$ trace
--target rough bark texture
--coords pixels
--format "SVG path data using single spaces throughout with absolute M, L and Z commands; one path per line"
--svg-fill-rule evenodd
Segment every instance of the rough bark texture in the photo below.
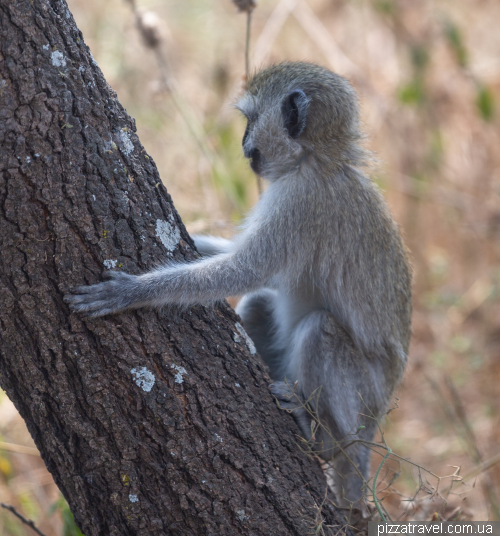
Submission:
M 325 481 L 318 464 L 301 454 L 295 443 L 297 430 L 291 417 L 279 411 L 268 393 L 265 368 L 238 330 L 236 314 L 226 305 L 159 312 L 143 310 L 93 321 L 70 313 L 62 298 L 72 285 L 98 282 L 104 265 L 136 274 L 167 258 L 192 261 L 197 255 L 153 164 L 136 137 L 134 122 L 120 105 L 91 56 L 63 0 L 0 0 L 0 383 L 23 416 L 47 466 L 70 505 L 79 526 L 87 536 L 149 534 L 190 535 L 302 535 L 313 532 L 318 507 L 325 498 Z M 338 524 L 335 510 L 328 505 L 323 507 L 324 523 Z

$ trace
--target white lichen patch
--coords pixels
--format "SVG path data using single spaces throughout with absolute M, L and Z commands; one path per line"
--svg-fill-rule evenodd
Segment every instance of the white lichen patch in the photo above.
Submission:
M 142 389 L 146 392 L 150 392 L 153 387 L 155 383 L 155 377 L 146 367 L 142 367 L 138 369 L 135 368 L 131 369 L 131 373 L 134 377 L 135 383 Z
M 98 65 L 93 56 L 91 52 L 89 51 L 92 63 L 97 67 Z
M 156 235 L 160 240 L 163 245 L 169 253 L 173 252 L 177 246 L 181 237 L 179 229 L 173 224 L 173 217 L 169 216 L 172 223 L 163 220 L 157 219 L 156 224 Z
M 184 382 L 183 375 L 187 374 L 186 368 L 173 364 L 172 363 L 171 368 L 176 370 L 177 372 L 174 377 L 175 379 L 175 383 L 177 383 L 181 384 Z
M 51 59 L 52 65 L 56 66 L 57 67 L 65 67 L 66 65 L 66 60 L 64 56 L 60 51 L 56 50 L 54 51 L 53 51 L 51 55 Z
M 117 134 L 118 138 L 121 143 L 121 148 L 123 153 L 127 156 L 134 150 L 134 146 L 130 138 L 130 133 L 126 130 L 120 130 Z
M 43 45 L 42 48 L 44 50 L 48 50 L 49 48 L 49 44 L 45 44 L 47 45 Z
M 108 260 L 104 260 L 103 263 L 106 269 L 111 270 L 111 269 L 116 267 L 118 261 L 116 260 L 106 259 Z M 94 199 L 95 201 L 95 196 Z
M 135 503 L 139 501 L 137 500 L 139 500 L 137 495 L 133 494 L 129 494 L 129 498 L 130 502 Z
M 246 332 L 242 325 L 238 322 L 234 325 L 239 333 L 234 333 L 234 342 L 240 343 L 242 338 L 245 342 L 249 350 L 252 355 L 256 354 L 256 350 L 255 346 L 253 342 Z
M 217 433 L 213 434 L 215 435 L 216 440 L 222 443 L 223 441 L 223 440 Z

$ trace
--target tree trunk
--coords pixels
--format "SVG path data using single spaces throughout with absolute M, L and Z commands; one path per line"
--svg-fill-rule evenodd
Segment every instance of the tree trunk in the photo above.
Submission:
M 99 282 L 103 266 L 137 274 L 167 259 L 189 261 L 198 257 L 155 167 L 139 142 L 133 119 L 129 117 L 104 79 L 63 0 L 0 0 L 0 245 L 0 384 L 22 415 L 47 466 L 67 500 L 85 535 L 303 535 L 313 531 L 319 522 L 337 526 L 340 519 L 328 499 L 325 480 L 318 463 L 302 454 L 296 444 L 298 431 L 292 418 L 277 409 L 266 387 L 269 381 L 265 368 L 228 305 L 158 312 L 143 310 L 92 320 L 70 313 L 62 298 L 73 285 Z

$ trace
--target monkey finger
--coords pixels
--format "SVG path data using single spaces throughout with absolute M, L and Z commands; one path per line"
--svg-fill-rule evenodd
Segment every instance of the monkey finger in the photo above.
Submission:
M 87 286 L 88 285 L 84 285 L 80 286 L 77 286 L 70 289 L 68 294 L 64 296 L 64 299 L 73 295 L 86 294 L 90 293 L 95 285 Z
M 115 312 L 121 308 L 110 300 L 101 300 L 93 298 L 89 298 L 88 296 L 75 296 L 67 303 L 72 311 L 84 314 L 85 316 L 96 317 L 101 316 Z

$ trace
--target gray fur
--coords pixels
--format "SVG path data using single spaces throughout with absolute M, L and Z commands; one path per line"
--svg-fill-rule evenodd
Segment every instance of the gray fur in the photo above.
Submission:
M 274 382 L 270 388 L 283 408 L 291 410 L 305 435 L 325 460 L 333 459 L 337 474 L 334 481 L 341 504 L 361 498 L 363 481 L 351 464 L 351 460 L 366 480 L 368 476 L 369 450 L 358 442 L 350 445 L 346 451 L 350 461 L 338 450 L 356 439 L 371 440 L 376 428 L 376 418 L 383 416 L 405 367 L 410 336 L 411 296 L 411 275 L 403 243 L 383 199 L 371 180 L 359 170 L 365 158 L 358 126 L 358 107 L 355 92 L 346 80 L 318 66 L 305 63 L 284 63 L 259 72 L 249 81 L 247 93 L 236 106 L 248 117 L 248 127 L 244 142 L 244 153 L 252 159 L 251 164 L 270 184 L 248 217 L 242 230 L 233 241 L 199 236 L 194 239 L 204 259 L 188 264 L 171 264 L 138 277 L 114 272 L 110 281 L 77 290 L 66 298 L 72 309 L 95 317 L 135 307 L 206 303 L 233 295 L 245 295 L 237 309 L 248 332 L 268 366 Z M 282 105 L 286 96 L 299 89 L 308 98 L 306 126 L 294 140 L 283 126 Z M 311 436 L 311 416 L 302 405 L 306 402 L 323 425 Z

